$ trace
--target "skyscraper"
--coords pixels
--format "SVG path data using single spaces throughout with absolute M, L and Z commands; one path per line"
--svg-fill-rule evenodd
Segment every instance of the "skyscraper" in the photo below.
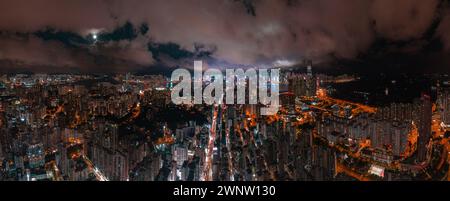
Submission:
M 306 96 L 314 96 L 316 95 L 317 87 L 317 81 L 316 77 L 313 76 L 311 63 L 306 62 L 305 64 L 307 68 L 307 74 L 292 74 L 289 79 L 289 90 L 293 93 L 295 97 Z
M 439 109 L 442 123 L 447 127 L 449 127 L 450 125 L 450 89 L 448 88 L 444 89 L 439 93 L 438 101 Z
M 427 145 L 431 136 L 431 132 L 432 112 L 432 105 L 430 96 L 426 94 L 422 94 L 419 109 L 419 123 L 418 121 L 419 128 L 419 134 L 418 145 L 417 149 L 418 153 L 417 158 L 419 162 L 422 162 L 426 160 L 427 150 Z
M 307 67 L 306 65 L 307 69 L 307 75 L 310 77 L 312 77 L 313 74 L 312 69 L 312 61 L 308 61 L 310 62 L 307 62 Z

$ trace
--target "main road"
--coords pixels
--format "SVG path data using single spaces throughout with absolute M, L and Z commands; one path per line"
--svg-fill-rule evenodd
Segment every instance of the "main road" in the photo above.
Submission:
M 214 144 L 216 137 L 217 118 L 218 112 L 218 106 L 214 104 L 213 108 L 213 112 L 211 125 L 209 137 L 208 146 L 205 151 L 206 151 L 205 158 L 205 163 L 203 173 L 203 180 L 206 181 L 211 181 L 212 179 L 212 156 L 214 148 Z

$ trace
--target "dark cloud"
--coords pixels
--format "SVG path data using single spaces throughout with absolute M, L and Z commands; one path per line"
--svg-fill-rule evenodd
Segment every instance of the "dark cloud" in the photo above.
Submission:
M 371 53 L 380 57 L 389 54 L 415 55 L 419 52 L 426 51 L 433 55 L 447 53 L 450 49 L 450 18 L 448 2 L 444 0 L 258 0 L 89 0 L 66 1 L 56 0 L 30 1 L 26 0 L 2 0 L 0 4 L 1 10 L 0 17 L 0 68 L 6 69 L 30 66 L 48 66 L 53 69 L 58 68 L 74 68 L 84 70 L 135 70 L 157 66 L 174 66 L 191 65 L 193 57 L 207 59 L 212 65 L 225 64 L 269 64 L 281 60 L 296 62 L 306 57 L 318 62 L 326 62 L 338 59 L 360 59 Z
M 58 31 L 54 29 L 47 29 L 32 33 L 12 34 L 9 32 L 3 32 L 0 36 L 0 70 L 3 72 L 12 72 L 24 70 L 29 70 L 41 72 L 88 72 L 120 72 L 137 70 L 153 64 L 153 60 L 150 53 L 147 48 L 148 39 L 135 30 L 130 28 L 128 23 L 123 26 L 118 28 L 110 33 L 106 32 L 99 34 L 95 40 L 92 34 L 84 37 L 75 33 L 63 31 Z M 134 31 L 132 34 L 126 31 L 127 29 Z

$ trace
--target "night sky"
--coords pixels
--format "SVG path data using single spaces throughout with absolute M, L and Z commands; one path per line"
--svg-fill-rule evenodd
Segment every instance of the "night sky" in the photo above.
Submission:
M 394 71 L 399 72 L 450 72 L 450 0 L 444 0 L 41 0 L 37 1 L 25 0 L 0 0 L 0 73 L 23 72 L 94 72 L 99 73 L 132 72 L 153 72 L 166 71 L 178 67 L 192 67 L 194 59 L 204 59 L 212 67 L 247 66 L 285 66 L 300 63 L 305 58 L 312 59 L 316 67 L 331 71 L 335 68 L 343 71 L 368 72 Z

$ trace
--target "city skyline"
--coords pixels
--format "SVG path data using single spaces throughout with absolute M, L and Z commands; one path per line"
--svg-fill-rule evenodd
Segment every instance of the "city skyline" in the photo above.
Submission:
M 450 0 L 75 0 L 0 0 L 0 85 L 0 183 L 6 195 L 64 199 L 72 198 L 105 200 L 108 196 L 124 200 L 161 197 L 171 200 L 280 200 L 287 198 L 303 199 L 307 193 L 317 199 L 324 196 L 363 199 L 368 197 L 384 199 L 397 194 L 402 200 L 422 194 L 427 196 L 449 194 L 450 171 Z M 9 188 L 21 191 L 14 194 Z
M 350 75 L 332 76 L 315 72 L 311 61 L 306 61 L 302 68 L 307 73 L 295 72 L 290 69 L 282 70 L 279 78 L 279 112 L 265 116 L 260 110 L 265 104 L 250 104 L 250 94 L 245 96 L 245 102 L 240 104 L 194 104 L 190 102 L 173 104 L 171 94 L 178 81 L 162 75 L 135 75 L 130 73 L 113 75 L 39 74 L 1 75 L 0 138 L 1 179 L 26 181 L 43 180 L 61 181 L 65 180 L 90 181 L 278 181 L 350 180 L 371 181 L 425 180 L 448 180 L 450 170 L 448 152 L 449 147 L 450 81 L 447 75 L 411 77 L 404 75 L 397 80 L 391 77 L 379 79 L 378 88 L 364 88 L 356 90 L 352 85 L 359 85 L 367 78 Z M 422 91 L 415 88 L 403 92 L 401 98 L 394 94 L 399 91 L 408 89 L 401 86 L 423 85 Z M 194 80 L 206 88 L 210 79 Z M 247 81 L 244 88 L 252 85 Z

